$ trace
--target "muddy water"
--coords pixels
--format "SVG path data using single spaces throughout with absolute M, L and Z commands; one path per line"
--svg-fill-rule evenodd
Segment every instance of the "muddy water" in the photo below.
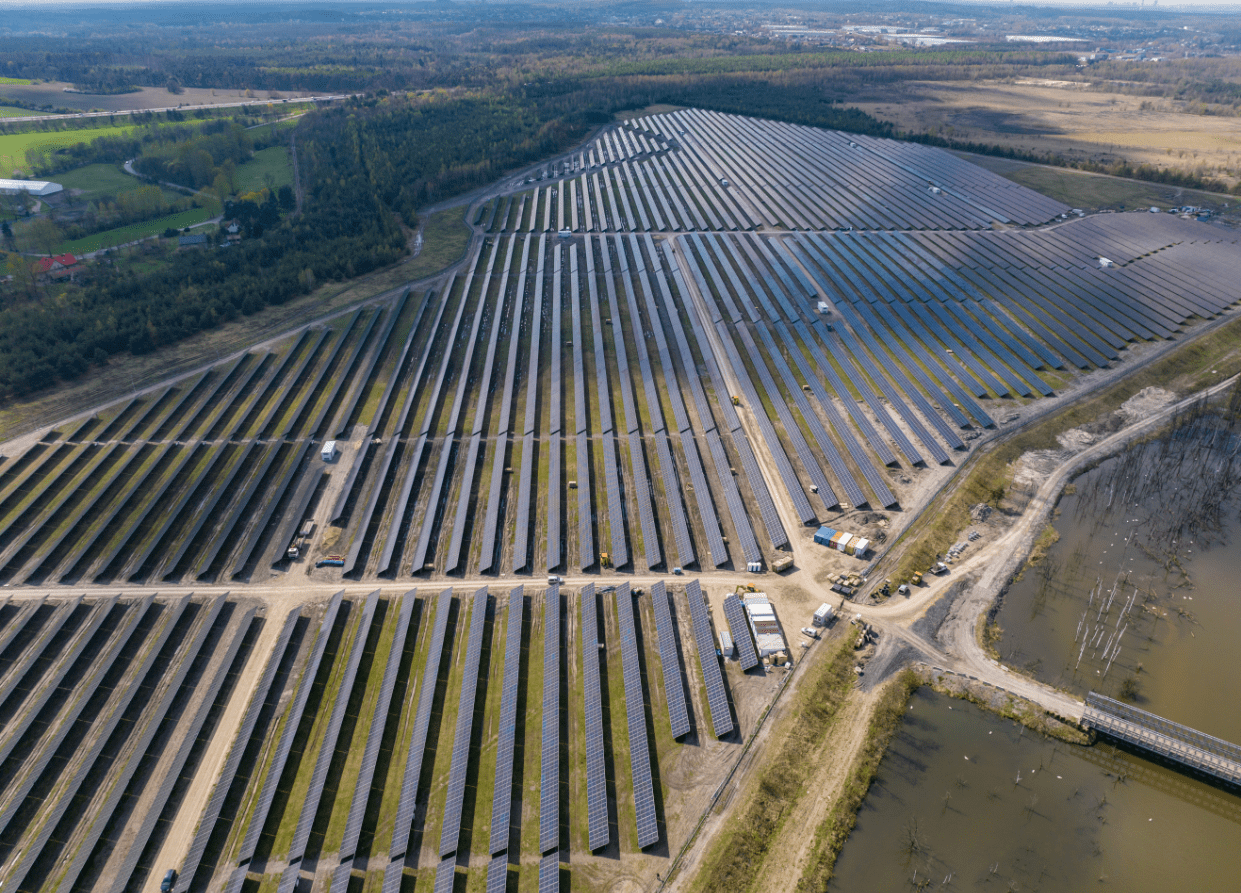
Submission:
M 1234 696 L 1241 684 L 1241 486 L 1232 467 L 1241 468 L 1241 439 L 1208 420 L 1193 430 L 1136 447 L 1080 476 L 1061 499 L 1054 525 L 1061 537 L 1042 562 L 1026 570 L 1005 596 L 997 618 L 1004 631 L 999 648 L 1004 661 L 1054 685 L 1081 694 L 1093 689 L 1219 737 L 1241 743 L 1241 713 Z
M 841 854 L 830 890 L 846 893 L 907 890 L 1081 891 L 1107 889 L 1141 893 L 1179 890 L 1230 891 L 1241 889 L 1241 799 L 1105 745 L 1086 748 L 1051 741 L 969 704 L 922 690 L 914 696 L 907 719 L 880 767 L 876 781 L 858 816 L 858 824 Z

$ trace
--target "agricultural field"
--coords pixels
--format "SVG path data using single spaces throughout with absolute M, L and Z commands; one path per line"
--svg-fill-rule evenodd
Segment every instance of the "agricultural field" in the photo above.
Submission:
M 238 167 L 236 173 L 238 195 L 260 190 L 266 186 L 274 191 L 285 185 L 292 185 L 292 167 L 287 146 L 274 146 L 269 148 L 256 151 L 251 159 Z
M 0 177 L 11 177 L 15 170 L 25 170 L 27 166 L 27 151 L 32 148 L 47 148 L 52 149 L 70 146 L 107 136 L 119 136 L 129 133 L 134 129 L 133 125 L 105 125 L 94 127 L 51 131 L 31 130 L 19 133 L 0 133 Z

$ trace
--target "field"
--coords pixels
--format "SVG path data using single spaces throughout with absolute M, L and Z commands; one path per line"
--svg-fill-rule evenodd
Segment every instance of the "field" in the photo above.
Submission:
M 79 239 L 63 243 L 61 250 L 78 254 L 96 251 L 124 244 L 163 233 L 167 228 L 179 229 L 201 223 L 211 219 L 217 213 L 209 208 L 195 208 L 147 221 L 98 233 Z
M 1241 166 L 1241 122 L 1236 118 L 1194 114 L 1187 104 L 1091 89 L 1079 82 L 1028 79 L 1009 81 L 946 83 L 910 82 L 897 89 L 888 100 L 857 103 L 862 110 L 898 125 L 903 130 L 938 133 L 959 140 L 974 141 L 1038 152 L 1054 151 L 1070 159 L 1127 160 L 1133 163 L 1192 170 L 1233 183 Z
M 53 82 L 33 83 L 6 85 L 3 92 L 10 97 L 39 106 L 43 105 L 85 111 L 117 112 L 121 111 L 172 108 L 182 106 L 234 104 L 252 102 L 257 105 L 264 105 L 316 95 L 312 92 L 298 91 L 283 93 L 274 99 L 266 93 L 232 89 L 185 88 L 181 94 L 173 94 L 160 87 L 143 87 L 132 93 L 106 95 L 64 92 L 70 84 Z
M 417 280 L 441 271 L 462 258 L 469 243 L 471 232 L 464 224 L 462 208 L 448 208 L 425 216 L 422 220 L 422 246 L 419 254 L 405 265 L 410 280 Z
M 1232 196 L 1041 165 L 990 156 L 959 153 L 970 161 L 1022 185 L 1075 207 L 1091 211 L 1104 209 L 1125 210 L 1140 210 L 1156 207 L 1164 209 L 1189 205 L 1208 208 L 1218 213 L 1236 205 L 1237 199 Z
M 125 173 L 118 165 L 99 163 L 84 166 L 56 175 L 55 182 L 59 183 L 68 191 L 72 192 L 76 201 L 85 202 L 92 202 L 109 195 L 113 196 L 142 187 L 145 183 L 139 178 Z M 179 197 L 177 193 L 165 192 L 171 197 Z
M 241 194 L 259 190 L 269 185 L 274 191 L 285 185 L 292 185 L 292 167 L 287 147 L 281 146 L 274 146 L 255 152 L 251 159 L 237 168 L 237 193 Z
M 31 114 L 30 110 L 18 107 L 0 105 L 0 118 L 13 117 L 22 117 Z
M 124 134 L 132 130 L 131 126 L 103 125 L 105 126 L 59 131 L 30 131 L 16 134 L 8 133 L 0 134 L 0 175 L 10 178 L 15 170 L 23 170 L 26 166 L 26 153 L 28 149 L 36 147 L 61 147 L 89 141 L 104 136 L 115 136 Z

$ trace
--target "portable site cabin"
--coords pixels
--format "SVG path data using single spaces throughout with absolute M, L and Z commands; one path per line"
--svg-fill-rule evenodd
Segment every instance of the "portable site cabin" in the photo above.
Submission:
M 331 462 L 335 457 L 337 450 L 337 445 L 335 440 L 329 440 L 323 446 L 321 454 L 323 462 Z
M 756 593 L 745 597 L 743 601 L 749 623 L 760 659 L 784 651 L 787 646 L 773 607 L 764 593 Z
M 730 632 L 721 630 L 719 634 L 720 645 L 723 656 L 730 659 L 734 657 L 734 645 Z
M 826 626 L 832 619 L 834 612 L 832 607 L 828 603 L 823 603 L 813 616 L 813 625 L 817 627 Z
M 826 302 L 820 301 L 817 304 L 817 312 L 820 314 L 826 314 L 830 313 L 830 307 Z
M 840 530 L 832 539 L 832 548 L 844 553 L 848 544 L 853 538 L 852 534 Z
M 864 558 L 869 551 L 869 539 L 858 537 L 853 543 L 853 555 L 858 558 Z
M 836 535 L 836 530 L 823 525 L 814 535 L 814 542 L 821 545 L 830 547 L 832 537 Z

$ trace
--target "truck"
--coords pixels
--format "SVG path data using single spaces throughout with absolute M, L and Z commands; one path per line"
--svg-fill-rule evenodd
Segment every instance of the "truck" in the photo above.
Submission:
M 562 576 L 556 575 L 549 575 L 547 581 L 549 585 L 556 585 L 563 584 L 564 580 Z
M 336 456 L 337 450 L 337 443 L 334 439 L 324 443 L 321 452 L 321 457 L 324 462 L 332 462 Z

